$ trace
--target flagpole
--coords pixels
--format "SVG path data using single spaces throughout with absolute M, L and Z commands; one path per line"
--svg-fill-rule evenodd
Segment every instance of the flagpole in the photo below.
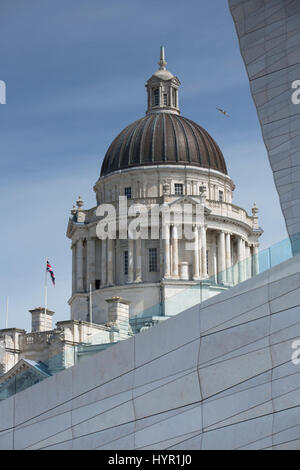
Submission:
M 44 303 L 45 307 L 44 312 L 44 332 L 46 329 L 46 321 L 47 303 L 47 265 L 48 257 L 46 257 L 45 275 L 44 292 Z
M 89 301 L 90 319 L 91 335 L 91 344 L 92 342 L 92 326 L 93 322 L 92 307 L 92 287 L 90 282 L 90 296 Z
M 9 297 L 7 297 L 6 302 L 6 316 L 5 327 L 7 330 L 8 326 L 8 313 L 9 301 Z

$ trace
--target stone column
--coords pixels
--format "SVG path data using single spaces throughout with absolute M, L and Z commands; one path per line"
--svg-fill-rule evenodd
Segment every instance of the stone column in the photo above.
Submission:
M 135 282 L 142 282 L 142 242 L 141 238 L 138 238 L 135 243 L 136 243 L 136 273 Z
M 258 274 L 259 274 L 259 267 L 258 250 L 258 245 L 253 245 L 253 249 L 252 264 L 252 275 L 254 276 Z
M 218 241 L 218 273 L 219 282 L 222 283 L 226 282 L 226 271 L 225 273 L 226 266 L 225 245 L 225 233 L 222 231 L 219 232 Z
M 128 283 L 132 283 L 134 279 L 134 253 L 134 240 L 129 238 L 128 239 Z
M 198 248 L 199 264 L 199 277 L 202 278 L 202 270 L 201 253 L 201 227 L 198 227 Z
M 250 248 L 246 243 L 245 246 L 245 279 L 247 279 L 251 278 L 251 259 Z
M 164 242 L 164 278 L 170 278 L 170 227 L 171 226 L 167 225 L 165 227 L 165 239 L 163 240 Z
M 225 237 L 226 253 L 226 279 L 228 283 L 231 283 L 232 281 L 231 259 L 231 237 L 230 233 L 226 233 Z
M 113 257 L 114 245 L 114 241 L 115 240 L 107 238 L 108 243 L 108 247 L 107 262 L 107 283 L 110 287 L 111 286 L 114 284 L 114 267 L 113 263 L 114 261 Z
M 92 289 L 95 289 L 95 270 L 96 264 L 95 239 L 91 238 L 87 240 L 87 289 L 88 291 L 90 287 L 90 283 L 92 285 Z
M 107 264 L 107 239 L 102 239 L 101 242 L 101 287 L 105 286 L 107 282 L 107 272 L 106 268 Z
M 172 229 L 172 276 L 173 278 L 177 278 L 179 277 L 179 273 L 178 268 L 179 270 L 178 262 L 179 264 L 178 255 L 178 239 L 177 226 L 173 224 Z
M 172 87 L 170 87 L 169 90 L 169 106 L 172 107 L 173 105 L 173 100 L 172 91 Z
M 207 276 L 207 267 L 206 248 L 207 244 L 206 239 L 206 226 L 204 225 L 202 226 L 201 227 L 200 237 L 201 241 L 200 243 L 201 245 L 201 276 L 202 278 L 206 278 Z
M 240 236 L 238 239 L 237 247 L 238 253 L 237 252 L 238 271 L 238 282 L 242 282 L 244 279 L 244 268 L 243 264 L 244 264 L 243 258 L 244 252 L 244 242 L 242 238 Z
M 76 281 L 77 288 L 77 292 L 83 292 L 83 241 L 84 240 L 80 239 L 77 241 L 76 248 L 76 271 L 77 283 Z
M 76 245 L 74 242 L 72 245 L 72 294 L 76 293 Z
M 212 269 L 213 279 L 216 284 L 217 284 L 218 280 L 217 273 L 218 273 L 217 256 L 217 236 L 216 232 L 213 233 L 212 242 Z
M 194 241 L 193 260 L 193 279 L 195 280 L 199 279 L 199 269 L 200 265 L 199 260 L 199 246 L 198 231 L 198 227 L 196 226 L 195 225 L 193 229 L 194 235 Z
M 243 244 L 243 257 L 242 266 L 243 280 L 244 282 L 247 278 L 247 269 L 246 252 L 246 242 L 243 238 L 242 246 Z

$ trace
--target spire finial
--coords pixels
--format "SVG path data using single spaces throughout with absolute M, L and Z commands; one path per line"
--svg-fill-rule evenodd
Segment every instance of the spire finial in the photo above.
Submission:
M 163 45 L 161 46 L 160 47 L 160 59 L 158 63 L 160 71 L 161 70 L 166 70 L 166 67 L 167 63 L 165 59 L 165 50 Z

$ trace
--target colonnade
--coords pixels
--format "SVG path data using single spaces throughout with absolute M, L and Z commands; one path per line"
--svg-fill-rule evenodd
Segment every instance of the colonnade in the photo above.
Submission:
M 249 244 L 243 237 L 221 230 L 210 230 L 209 253 L 207 257 L 208 246 L 207 241 L 207 225 L 193 225 L 193 240 L 190 244 L 192 251 L 192 263 L 191 276 L 193 280 L 209 279 L 216 284 L 236 284 L 259 273 L 258 252 L 257 244 Z M 72 284 L 73 293 L 86 291 L 91 282 L 94 287 L 96 278 L 96 238 L 85 239 L 79 238 L 72 246 L 73 279 Z M 171 224 L 164 227 L 165 235 L 161 246 L 163 261 L 163 271 L 160 276 L 164 279 L 180 279 L 191 280 L 188 271 L 188 263 L 181 260 L 179 254 L 179 226 Z M 101 287 L 116 285 L 116 269 L 123 269 L 123 259 L 114 259 L 121 250 L 117 250 L 119 240 L 111 239 L 101 240 L 101 264 L 100 269 Z M 128 253 L 128 270 L 127 283 L 142 282 L 142 239 L 128 239 L 127 249 Z
M 209 260 L 207 257 L 207 225 L 193 226 L 192 279 L 195 280 L 211 278 L 215 283 L 224 284 L 229 284 L 241 282 L 259 273 L 258 258 L 258 246 L 248 244 L 244 238 L 222 230 L 216 230 L 211 233 L 211 239 L 209 255 Z M 178 227 L 174 224 L 165 227 L 165 237 L 163 245 L 164 249 L 164 270 L 163 275 L 164 279 L 185 279 L 181 276 L 180 267 L 181 263 L 178 254 Z M 235 267 L 233 265 L 233 239 L 237 239 L 237 250 Z
M 84 273 L 86 273 L 86 291 L 91 283 L 94 287 L 96 278 L 96 238 L 85 239 L 78 239 L 72 246 L 72 266 L 73 270 L 72 287 L 73 293 L 77 292 L 81 292 L 85 291 Z M 101 245 L 100 286 L 105 287 L 116 285 L 116 269 L 120 268 L 120 260 L 115 259 L 118 240 L 114 239 L 102 239 Z M 134 240 L 128 238 L 128 283 L 134 283 L 142 282 L 142 243 L 141 239 Z M 86 243 L 86 256 L 84 256 L 84 243 Z M 121 269 L 124 268 L 122 263 Z M 86 266 L 83 265 L 85 261 Z

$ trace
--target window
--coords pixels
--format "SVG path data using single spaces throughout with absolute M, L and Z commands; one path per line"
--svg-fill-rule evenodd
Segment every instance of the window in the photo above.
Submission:
M 175 183 L 175 195 L 183 195 L 183 184 L 181 184 Z
M 157 106 L 159 105 L 159 90 L 157 87 L 154 91 L 154 105 Z
M 124 275 L 128 275 L 128 251 L 124 251 L 123 254 L 123 263 L 124 271 Z
M 224 195 L 223 191 L 219 190 L 219 200 L 221 203 L 224 199 Z
M 125 195 L 127 198 L 127 199 L 131 199 L 131 187 L 126 187 L 124 191 Z
M 165 93 L 163 96 L 164 101 L 164 105 L 167 105 L 168 103 L 168 95 Z
M 157 248 L 149 248 L 149 272 L 156 272 L 158 271 L 157 266 Z

